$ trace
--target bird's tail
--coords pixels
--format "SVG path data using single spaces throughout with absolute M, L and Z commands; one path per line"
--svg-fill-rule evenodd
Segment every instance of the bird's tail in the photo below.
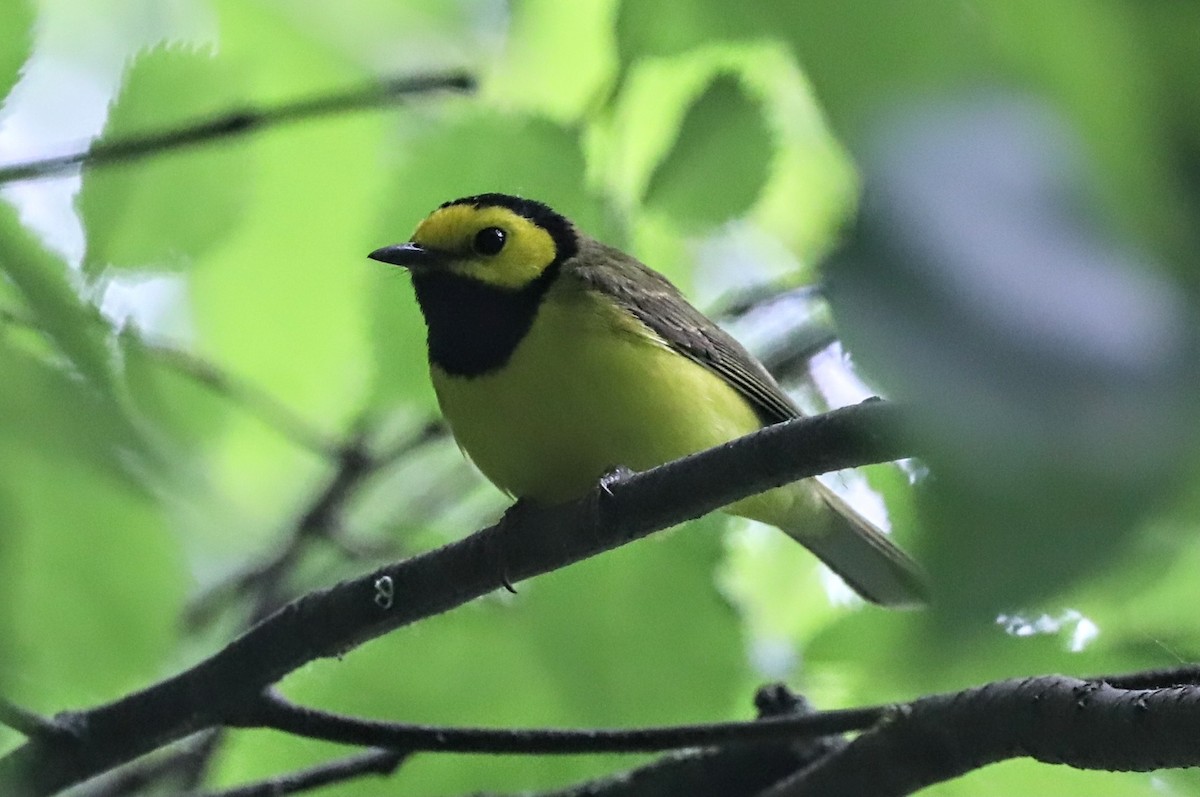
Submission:
M 868 601 L 891 608 L 914 608 L 927 604 L 928 598 L 925 576 L 919 565 L 874 524 L 855 510 L 831 489 L 814 478 L 777 489 L 789 493 L 786 510 L 781 511 L 781 503 L 771 491 L 731 507 L 733 511 L 777 526 L 812 552 L 861 596 Z M 758 499 L 772 499 L 773 506 L 764 513 Z

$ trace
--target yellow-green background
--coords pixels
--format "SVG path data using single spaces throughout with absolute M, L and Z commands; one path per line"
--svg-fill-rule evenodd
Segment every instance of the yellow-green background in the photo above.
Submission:
M 466 66 L 481 78 L 476 95 L 419 97 L 401 108 L 322 119 L 154 159 L 8 191 L 0 216 L 0 524 L 0 693 L 46 714 L 112 699 L 198 660 L 239 628 L 236 606 L 203 631 L 185 632 L 180 616 L 190 600 L 272 547 L 310 502 L 335 463 L 296 444 L 227 395 L 212 392 L 148 354 L 123 324 L 196 353 L 281 402 L 314 429 L 336 440 L 363 422 L 380 445 L 400 439 L 436 412 L 424 367 L 421 323 L 404 277 L 363 258 L 372 248 L 404 239 L 429 208 L 462 194 L 497 190 L 539 198 L 664 271 L 705 304 L 736 287 L 810 281 L 853 215 L 860 182 L 853 153 L 878 109 L 907 96 L 945 96 L 978 85 L 1008 85 L 1045 100 L 1073 127 L 1105 208 L 1189 304 L 1199 281 L 1180 229 L 1196 219 L 1172 146 L 1200 152 L 1200 10 L 1184 2 L 975 0 L 758 2 L 736 10 L 727 2 L 308 1 L 5 0 L 0 11 L 0 159 L 10 163 L 249 104 L 257 107 L 367 83 L 381 76 Z M 1018 674 L 1103 672 L 1173 664 L 1196 657 L 1196 478 L 1183 472 L 1165 499 L 1140 509 L 1117 550 L 1079 580 L 1013 609 L 1063 621 L 1026 637 L 998 626 L 829 605 L 808 556 L 754 536 L 723 537 L 718 519 L 630 546 L 375 641 L 344 657 L 307 666 L 283 684 L 290 697 L 324 707 L 397 721 L 505 726 L 629 726 L 750 717 L 754 686 L 782 674 L 824 709 L 908 698 Z M 414 552 L 466 533 L 502 506 L 444 443 L 391 471 L 348 508 L 349 533 Z M 362 781 L 329 794 L 442 794 L 546 788 L 633 764 L 626 758 L 464 758 L 428 755 L 410 762 L 390 781 Z M 940 795 L 1200 793 L 1195 776 L 1086 773 L 1016 761 L 929 790 Z M 234 733 L 215 758 L 212 785 L 235 785 L 331 757 L 338 749 L 266 733 Z M 935 557 L 904 479 L 884 468 L 872 476 L 909 545 Z M 368 568 L 326 555 L 308 562 L 292 586 L 307 589 Z M 1082 652 L 1070 650 L 1081 615 L 1099 630 Z M 741 257 L 723 265 L 704 255 L 732 241 Z M 435 490 L 464 505 L 428 509 Z M 115 307 L 115 295 L 133 295 L 131 320 Z M 19 742 L 0 727 L 0 749 Z

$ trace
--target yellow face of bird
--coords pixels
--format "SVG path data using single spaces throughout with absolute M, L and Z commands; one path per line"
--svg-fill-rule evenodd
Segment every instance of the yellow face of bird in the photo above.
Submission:
M 448 273 L 501 289 L 518 290 L 530 284 L 564 253 L 559 241 L 539 216 L 542 206 L 506 197 L 491 199 L 487 194 L 445 204 L 419 224 L 409 243 L 376 251 L 371 257 L 407 267 L 415 272 Z M 552 218 L 550 228 L 558 227 Z

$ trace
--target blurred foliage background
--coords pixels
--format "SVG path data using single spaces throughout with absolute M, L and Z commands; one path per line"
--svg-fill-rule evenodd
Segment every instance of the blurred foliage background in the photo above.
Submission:
M 629 726 L 749 717 L 756 685 L 783 678 L 824 709 L 903 699 L 1019 674 L 1113 672 L 1196 660 L 1200 501 L 1195 422 L 1200 145 L 1200 6 L 1163 0 L 763 1 L 736 10 L 717 0 L 629 2 L 314 0 L 7 0 L 0 7 L 0 164 L 16 163 L 243 107 L 266 107 L 391 76 L 466 66 L 482 81 L 474 96 L 429 95 L 392 110 L 337 115 L 138 162 L 3 186 L 0 239 L 0 694 L 45 713 L 109 700 L 200 659 L 277 601 L 471 531 L 504 507 L 443 436 L 421 434 L 436 412 L 424 364 L 423 328 L 405 278 L 364 258 L 374 247 L 402 240 L 442 200 L 496 190 L 539 198 L 669 275 L 777 368 L 813 410 L 877 393 L 910 400 L 922 411 L 927 461 L 872 469 L 847 487 L 930 566 L 939 603 L 931 612 L 893 615 L 849 601 L 797 545 L 719 517 L 615 551 L 306 668 L 283 683 L 290 697 L 327 708 L 401 721 L 508 726 Z M 461 758 L 428 755 L 407 764 L 390 782 L 357 782 L 328 794 L 448 794 L 559 785 L 631 765 L 631 758 Z M 1200 794 L 1200 779 L 1186 773 L 1104 774 L 1009 762 L 929 790 L 932 795 Z M 207 785 L 239 784 L 333 756 L 337 748 L 263 733 L 232 733 L 205 762 Z M 348 494 L 329 525 L 267 569 L 236 580 L 281 551 L 338 469 L 338 449 L 352 440 L 391 458 Z M 824 270 L 827 306 L 805 290 Z M 826 337 L 831 314 L 853 360 Z M 20 740 L 0 727 L 0 750 Z

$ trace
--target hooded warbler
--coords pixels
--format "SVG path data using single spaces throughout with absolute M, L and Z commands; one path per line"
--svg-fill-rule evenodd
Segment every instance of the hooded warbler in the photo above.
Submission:
M 376 249 L 369 258 L 407 268 L 426 324 L 431 378 L 443 413 L 460 447 L 493 484 L 516 497 L 550 504 L 584 496 L 604 473 L 620 465 L 640 471 L 802 414 L 765 368 L 728 334 L 690 304 L 667 279 L 624 252 L 594 240 L 543 203 L 492 192 L 446 202 L 422 221 L 409 242 Z M 777 526 L 812 551 L 865 599 L 888 606 L 913 606 L 924 600 L 920 569 L 878 529 L 817 480 L 809 479 L 753 496 L 726 507 L 729 512 Z

